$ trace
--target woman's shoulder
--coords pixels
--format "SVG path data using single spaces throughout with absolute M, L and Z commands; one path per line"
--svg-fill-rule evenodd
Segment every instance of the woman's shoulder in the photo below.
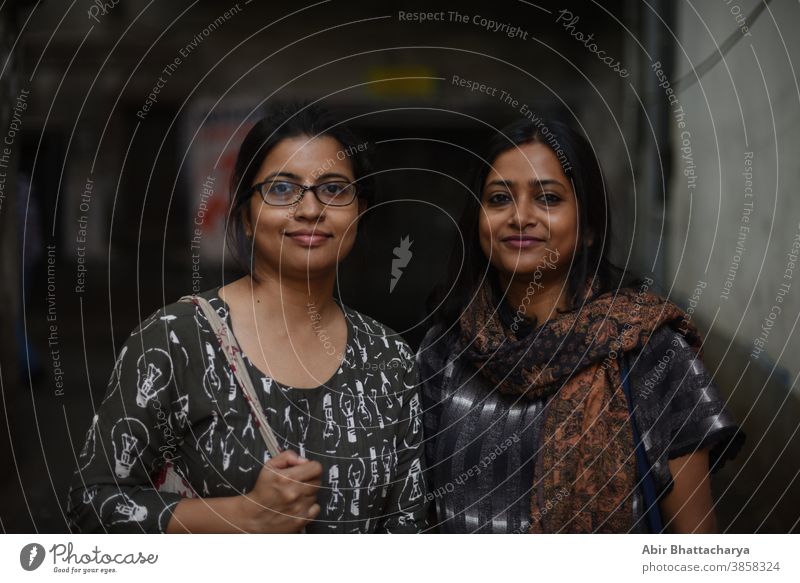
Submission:
M 682 419 L 688 416 L 704 414 L 717 415 L 724 409 L 725 401 L 711 374 L 698 353 L 687 341 L 681 332 L 665 324 L 655 330 L 641 350 L 628 355 L 627 362 L 630 372 L 634 397 L 643 413 L 654 418 L 663 418 L 671 416 Z
M 689 344 L 680 330 L 675 329 L 672 325 L 665 323 L 654 329 L 637 353 L 638 358 L 647 362 L 656 362 L 664 357 L 676 362 L 700 360 L 697 351 Z
M 420 345 L 419 350 L 420 354 L 429 354 L 433 357 L 439 358 L 443 358 L 453 353 L 458 342 L 459 329 L 457 324 L 449 326 L 436 320 L 428 329 Z
M 132 337 L 136 336 L 145 337 L 157 334 L 172 334 L 179 336 L 190 331 L 196 333 L 197 327 L 202 324 L 198 320 L 199 306 L 187 300 L 190 296 L 182 296 L 187 299 L 180 299 L 157 309 L 141 321 L 133 330 L 130 335 Z M 218 288 L 213 288 L 195 295 L 207 300 L 217 310 L 221 317 L 224 317 L 225 305 L 216 293 Z
M 381 346 L 390 350 L 399 352 L 406 356 L 411 354 L 410 347 L 403 337 L 391 327 L 379 321 L 372 317 L 346 305 L 341 304 L 346 316 L 354 330 L 356 338 L 359 342 L 365 340 L 370 346 L 374 346 L 377 341 Z
M 666 461 L 702 449 L 708 449 L 710 467 L 716 471 L 728 460 L 736 456 L 744 440 L 744 435 L 726 405 L 727 401 L 698 354 L 681 332 L 668 325 L 657 328 L 640 352 L 629 359 L 631 387 L 637 422 L 643 435 L 657 481 L 664 488 L 669 488 L 672 481 Z
M 456 358 L 459 353 L 457 344 L 458 328 L 453 326 L 449 327 L 440 322 L 435 322 L 427 331 L 420 345 L 417 355 L 417 361 L 423 373 L 431 377 L 444 373 L 448 377 L 452 375 L 455 367 L 461 367 L 465 365 L 464 360 Z

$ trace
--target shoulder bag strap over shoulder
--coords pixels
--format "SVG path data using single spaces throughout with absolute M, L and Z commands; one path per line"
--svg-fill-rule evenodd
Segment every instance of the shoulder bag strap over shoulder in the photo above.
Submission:
M 660 533 L 664 532 L 663 518 L 661 514 L 655 481 L 637 425 L 635 415 L 635 410 L 629 376 L 630 375 L 625 356 L 620 359 L 620 371 L 623 387 L 626 397 L 634 440 L 637 472 L 640 478 L 639 486 L 643 501 L 646 523 L 651 533 Z
M 184 296 L 179 301 L 191 302 L 201 309 L 212 329 L 226 358 L 230 371 L 235 377 L 242 390 L 246 400 L 255 419 L 256 424 L 271 457 L 275 457 L 282 451 L 261 407 L 255 390 L 243 359 L 241 350 L 234 336 L 226 324 L 207 300 L 198 296 Z

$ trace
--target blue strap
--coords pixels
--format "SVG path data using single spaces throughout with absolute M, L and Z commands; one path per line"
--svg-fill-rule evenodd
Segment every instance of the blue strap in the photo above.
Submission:
M 662 533 L 664 529 L 663 521 L 658 501 L 657 491 L 650 464 L 647 458 L 644 445 L 640 437 L 635 418 L 628 370 L 623 358 L 619 360 L 623 387 L 626 397 L 634 440 L 637 471 L 640 481 L 639 486 L 643 499 L 646 523 L 651 533 Z

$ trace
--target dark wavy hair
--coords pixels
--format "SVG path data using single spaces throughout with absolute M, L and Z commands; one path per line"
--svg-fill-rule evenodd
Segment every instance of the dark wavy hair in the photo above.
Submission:
M 261 165 L 272 149 L 284 140 L 303 136 L 312 137 L 328 136 L 337 140 L 352 164 L 358 199 L 370 206 L 374 199 L 374 180 L 369 149 L 363 147 L 364 141 L 327 109 L 314 103 L 291 102 L 274 105 L 263 119 L 256 123 L 246 135 L 239 149 L 230 182 L 231 203 L 229 216 L 230 224 L 226 234 L 228 246 L 237 265 L 245 272 L 254 277 L 250 250 L 251 242 L 245 235 L 244 224 L 244 214 L 251 196 L 256 192 L 251 188 Z
M 598 295 L 624 285 L 633 285 L 624 271 L 614 265 L 609 258 L 612 236 L 611 216 L 609 210 L 609 192 L 599 160 L 587 139 L 562 121 L 538 118 L 534 121 L 524 119 L 516 121 L 505 127 L 489 141 L 482 159 L 474 174 L 472 191 L 459 222 L 459 227 L 464 239 L 463 256 L 460 240 L 456 242 L 451 256 L 447 280 L 435 289 L 428 301 L 429 311 L 440 305 L 435 318 L 447 328 L 457 321 L 464 309 L 469 305 L 483 280 L 488 279 L 496 304 L 502 300 L 502 292 L 495 268 L 490 264 L 479 244 L 479 221 L 484 184 L 493 164 L 502 153 L 525 144 L 540 143 L 550 148 L 558 158 L 567 177 L 571 180 L 577 200 L 579 237 L 575 254 L 568 277 L 568 309 L 572 309 L 583 301 L 584 284 L 590 276 L 594 278 Z

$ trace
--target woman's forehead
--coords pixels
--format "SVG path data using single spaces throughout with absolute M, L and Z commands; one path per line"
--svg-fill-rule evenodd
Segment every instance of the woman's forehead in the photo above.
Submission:
M 311 137 L 303 135 L 284 139 L 274 146 L 267 155 L 261 165 L 260 174 L 275 172 L 285 172 L 314 178 L 330 172 L 345 174 L 352 174 L 352 166 L 347 156 L 342 155 L 343 148 L 339 141 L 330 136 Z
M 568 182 L 556 154 L 546 145 L 539 143 L 525 143 L 507 150 L 498 155 L 493 163 L 486 180 L 488 182 L 498 179 L 511 182 L 524 182 L 556 180 L 561 183 Z

